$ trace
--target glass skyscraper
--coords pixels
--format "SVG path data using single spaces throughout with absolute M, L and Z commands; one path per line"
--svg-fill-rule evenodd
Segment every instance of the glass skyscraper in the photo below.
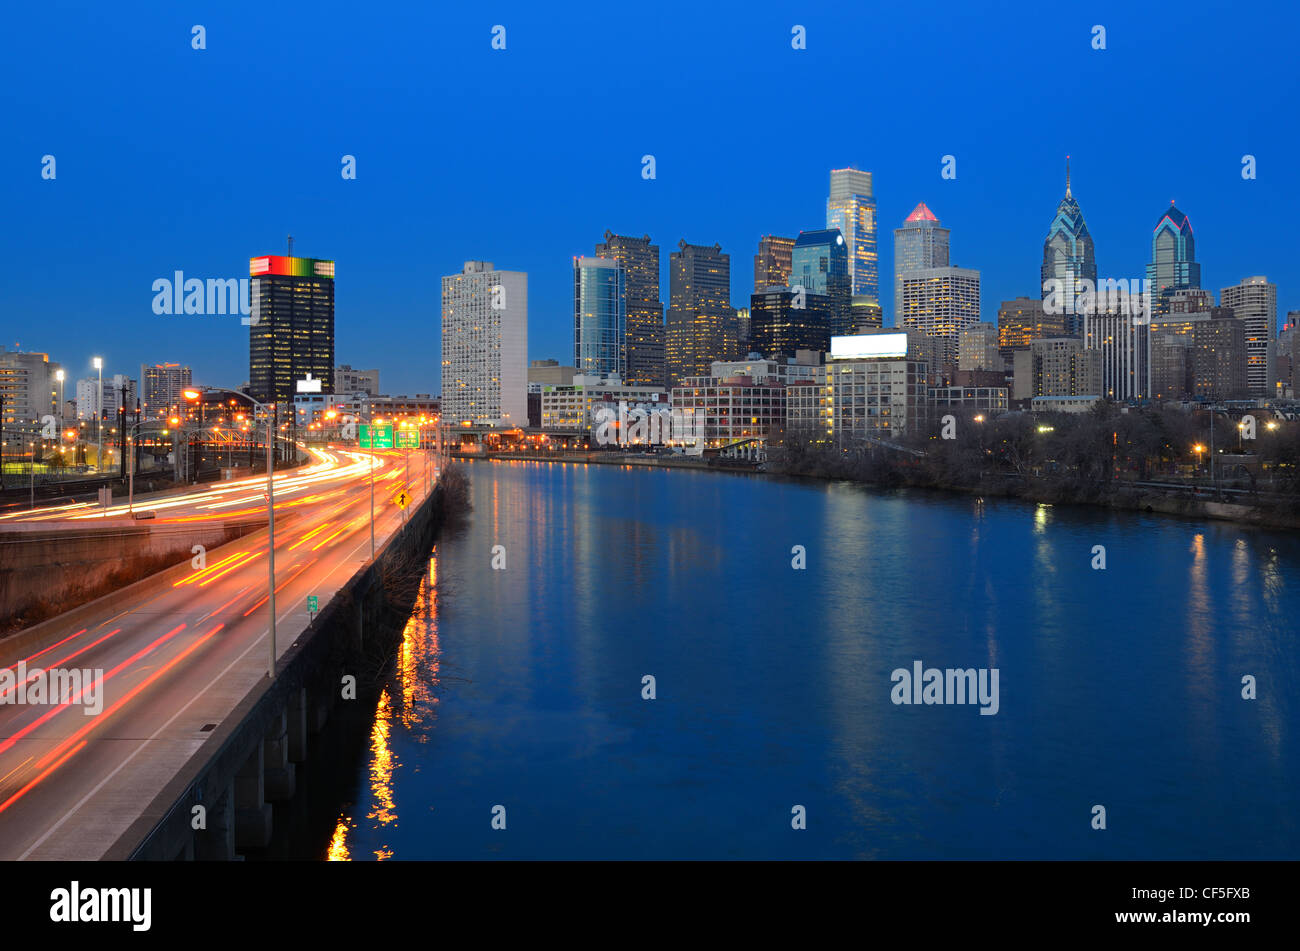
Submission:
M 627 309 L 624 267 L 615 260 L 596 257 L 574 257 L 574 363 L 577 373 L 602 378 L 625 375 L 626 370 L 626 321 Z
M 940 226 L 940 221 L 922 201 L 905 220 L 903 227 L 894 230 L 895 242 L 894 266 L 895 272 L 893 310 L 895 327 L 902 326 L 903 309 L 902 272 L 941 267 L 947 267 L 950 263 L 950 230 Z
M 652 243 L 648 234 L 640 238 L 615 234 L 607 230 L 604 242 L 595 246 L 595 257 L 616 260 L 624 269 L 626 304 L 626 340 L 624 381 L 634 385 L 664 387 L 664 309 L 660 297 L 660 269 L 659 246 Z
M 847 334 L 849 329 L 851 299 L 848 243 L 837 228 L 799 233 L 792 251 L 792 262 L 789 281 L 791 288 L 803 287 L 806 293 L 818 295 L 827 299 L 830 334 L 835 335 Z
M 838 229 L 849 247 L 850 296 L 866 297 L 872 302 L 879 302 L 876 205 L 872 189 L 872 173 L 851 168 L 832 170 L 830 174 L 830 194 L 827 204 L 826 229 Z
M 1147 267 L 1147 279 L 1152 301 L 1153 313 L 1163 315 L 1169 313 L 1169 296 L 1174 291 L 1186 288 L 1200 288 L 1200 264 L 1195 261 L 1195 244 L 1190 219 L 1176 207 L 1171 199 L 1169 209 L 1163 214 L 1153 232 L 1151 260 Z
M 1084 281 L 1090 282 L 1088 286 L 1095 289 L 1097 278 L 1094 245 L 1079 204 L 1072 194 L 1068 160 L 1067 156 L 1065 195 L 1058 207 L 1045 241 L 1041 274 L 1045 311 L 1065 315 L 1066 335 L 1082 337 L 1084 330 L 1084 315 L 1078 301 L 1084 290 Z

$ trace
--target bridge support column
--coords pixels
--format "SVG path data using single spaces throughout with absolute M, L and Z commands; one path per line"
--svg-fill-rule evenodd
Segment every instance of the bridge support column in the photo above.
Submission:
M 272 822 L 272 806 L 265 801 L 263 764 L 264 743 L 258 742 L 247 760 L 236 775 L 234 782 L 235 798 L 235 844 L 237 849 L 264 848 L 270 843 Z
M 291 692 L 287 714 L 288 740 L 288 758 L 291 763 L 304 763 L 308 757 L 308 702 L 307 689 L 303 687 Z
M 278 716 L 273 719 L 263 740 L 264 788 L 265 798 L 271 801 L 283 801 L 291 799 L 295 790 L 295 768 L 289 759 L 289 743 L 287 710 L 281 709 Z
M 200 861 L 232 861 L 235 857 L 235 824 L 234 807 L 235 795 L 234 782 L 232 781 L 218 799 L 207 805 L 206 820 L 206 830 L 195 830 L 193 854 L 194 859 Z

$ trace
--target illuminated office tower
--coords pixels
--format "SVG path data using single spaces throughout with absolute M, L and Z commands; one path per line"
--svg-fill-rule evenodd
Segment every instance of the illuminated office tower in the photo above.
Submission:
M 1190 219 L 1176 207 L 1171 199 L 1169 208 L 1164 212 L 1153 232 L 1151 247 L 1151 260 L 1146 269 L 1149 290 L 1151 294 L 1153 314 L 1158 316 L 1170 313 L 1169 297 L 1175 291 L 1200 288 L 1201 277 L 1200 264 L 1195 261 L 1195 243 Z
M 903 305 L 900 330 L 919 331 L 938 343 L 937 359 L 939 371 L 945 375 L 957 367 L 961 331 L 980 323 L 980 271 L 949 266 L 905 271 L 901 275 Z
M 164 417 L 183 404 L 182 390 L 192 385 L 192 372 L 190 367 L 174 363 L 164 363 L 153 365 L 141 365 L 140 370 L 139 386 L 143 412 L 148 417 Z
M 800 232 L 792 252 L 790 287 L 794 289 L 802 287 L 805 293 L 826 297 L 828 308 L 829 332 L 833 335 L 847 335 L 851 329 L 851 278 L 849 268 L 849 244 L 836 228 L 816 231 Z
M 617 261 L 599 257 L 574 257 L 574 365 L 578 374 L 603 379 L 618 376 L 621 380 L 626 370 L 626 297 L 624 268 Z
M 895 328 L 901 326 L 902 312 L 902 293 L 901 274 L 906 271 L 949 266 L 950 229 L 941 227 L 939 220 L 922 201 L 905 220 L 903 226 L 894 230 L 894 264 L 895 274 L 893 307 Z
M 1251 396 L 1270 396 L 1268 381 L 1268 351 L 1275 334 L 1277 297 L 1277 285 L 1270 283 L 1265 276 L 1253 276 L 1242 280 L 1239 284 L 1221 289 L 1220 300 L 1222 307 L 1231 307 L 1235 318 L 1244 321 L 1246 362 L 1246 386 Z
M 739 358 L 739 331 L 735 310 L 730 303 L 730 260 L 718 244 L 711 246 L 692 245 L 682 239 L 678 250 L 670 254 L 670 297 L 665 336 L 665 357 L 667 385 L 671 388 L 687 377 L 708 376 L 712 361 Z
M 442 420 L 449 426 L 513 427 L 527 424 L 527 273 L 496 270 L 491 262 L 467 261 L 461 273 L 442 277 Z
M 1072 194 L 1068 157 L 1067 155 L 1065 196 L 1059 204 L 1044 242 L 1043 261 L 1041 269 L 1042 295 L 1046 312 L 1050 315 L 1064 315 L 1066 335 L 1082 337 L 1084 330 L 1084 307 L 1079 298 L 1087 288 L 1096 288 L 1097 274 L 1094 245 L 1079 204 Z
M 808 292 L 800 294 L 790 288 L 771 287 L 756 292 L 751 296 L 749 349 L 769 359 L 779 354 L 793 356 L 800 350 L 824 352 L 829 350 L 830 337 L 829 322 L 829 299 L 824 295 Z
M 333 394 L 335 333 L 334 261 L 270 255 L 250 258 L 251 295 L 249 392 L 253 398 L 262 402 L 292 402 L 299 382 L 309 378 L 320 381 L 320 393 Z
M 878 258 L 875 199 L 872 192 L 872 173 L 849 168 L 830 171 L 830 195 L 827 202 L 826 229 L 839 229 L 848 247 L 850 288 L 850 296 L 864 296 L 875 302 L 879 302 L 878 279 Z
M 664 308 L 660 298 L 660 251 L 647 234 L 641 238 L 619 235 L 606 231 L 604 242 L 596 245 L 595 256 L 616 261 L 623 267 L 626 298 L 625 382 L 637 386 L 664 386 Z
M 767 235 L 760 240 L 758 253 L 754 259 L 754 288 L 755 292 L 772 287 L 782 288 L 788 286 L 791 269 L 792 252 L 795 244 L 795 239 L 771 235 Z
M 1033 340 L 1061 337 L 1065 336 L 1065 320 L 1062 314 L 1045 314 L 1041 298 L 1020 297 L 1000 303 L 998 314 L 999 349 L 1005 359 L 1010 360 L 1015 351 L 1028 350 Z

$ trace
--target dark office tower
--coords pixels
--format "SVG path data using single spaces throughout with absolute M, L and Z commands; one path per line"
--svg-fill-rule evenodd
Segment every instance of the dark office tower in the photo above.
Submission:
M 796 239 L 767 235 L 760 240 L 758 253 L 754 259 L 754 288 L 756 292 L 771 287 L 788 287 L 791 270 L 792 253 Z
M 335 265 L 333 261 L 272 255 L 250 258 L 250 396 L 262 402 L 287 402 L 292 400 L 302 380 L 320 381 L 320 392 L 333 394 L 335 340 L 334 335 L 334 283 Z M 308 383 L 307 390 L 314 391 L 314 383 Z
M 648 235 L 638 238 L 613 234 L 607 230 L 604 243 L 596 244 L 594 256 L 616 261 L 623 266 L 625 274 L 626 312 L 626 362 L 625 381 L 634 385 L 663 387 L 664 383 L 664 311 L 660 296 L 660 269 L 659 246 L 652 243 Z
M 1170 297 L 1175 291 L 1191 288 L 1200 288 L 1200 264 L 1195 261 L 1195 242 L 1190 219 L 1174 206 L 1172 199 L 1169 208 L 1162 216 L 1153 231 L 1151 260 L 1147 267 L 1148 288 L 1151 295 L 1153 313 L 1158 316 L 1170 313 Z
M 824 295 L 808 292 L 799 295 L 794 289 L 786 288 L 769 288 L 757 291 L 751 296 L 749 349 L 769 359 L 779 354 L 794 356 L 798 350 L 829 351 L 829 299 Z
M 822 295 L 828 299 L 829 313 L 829 330 L 832 335 L 846 335 L 851 329 L 851 284 L 850 279 L 848 245 L 837 228 L 799 233 L 792 255 L 790 288 L 803 287 L 807 293 Z
M 1064 315 L 1066 335 L 1083 337 L 1086 301 L 1079 300 L 1086 287 L 1095 289 L 1097 277 L 1094 245 L 1079 205 L 1071 191 L 1069 164 L 1067 155 L 1065 195 L 1059 205 L 1045 241 L 1041 272 L 1044 309 L 1048 316 Z
M 667 386 L 677 386 L 682 378 L 709 375 L 712 361 L 741 358 L 736 313 L 730 302 L 730 256 L 722 253 L 720 245 L 706 246 L 691 245 L 682 239 L 678 251 L 670 253 L 670 298 L 666 328 L 665 351 Z

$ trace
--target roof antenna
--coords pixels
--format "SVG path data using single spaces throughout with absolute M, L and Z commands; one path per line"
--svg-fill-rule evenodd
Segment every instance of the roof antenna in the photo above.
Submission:
M 293 257 L 293 239 L 292 235 L 287 235 L 287 256 L 291 258 Z
M 1067 153 L 1066 160 L 1066 189 L 1065 193 L 1067 198 L 1071 197 L 1071 185 L 1070 176 L 1069 159 L 1070 157 Z

